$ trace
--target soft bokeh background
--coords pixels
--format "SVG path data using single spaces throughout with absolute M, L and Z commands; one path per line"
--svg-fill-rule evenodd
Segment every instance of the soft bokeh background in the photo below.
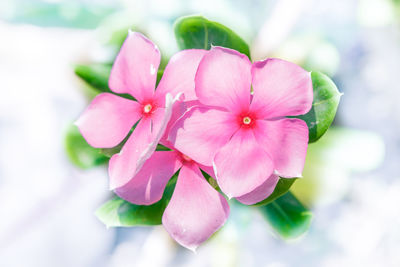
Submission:
M 125 266 L 261 266 L 272 267 L 301 266 L 400 266 L 400 89 L 398 83 L 400 71 L 400 0 L 359 0 L 249 1 L 207 0 L 197 1 L 179 0 L 167 1 L 157 0 L 141 1 L 119 0 L 7 0 L 0 3 L 0 266 L 116 267 Z M 343 93 L 335 124 L 318 143 L 310 145 L 303 179 L 295 183 L 293 193 L 313 210 L 314 218 L 309 232 L 296 240 L 285 242 L 275 235 L 266 221 L 254 209 L 234 208 L 228 222 L 220 232 L 198 249 L 196 254 L 177 246 L 169 237 L 162 227 L 118 229 L 107 229 L 94 217 L 94 211 L 109 197 L 105 167 L 83 171 L 72 165 L 64 151 L 64 130 L 80 113 L 87 104 L 88 98 L 83 92 L 84 84 L 73 73 L 73 64 L 106 61 L 113 57 L 112 32 L 131 26 L 144 31 L 162 50 L 163 55 L 169 56 L 177 50 L 171 25 L 177 17 L 189 14 L 202 14 L 233 29 L 250 44 L 253 60 L 273 56 L 291 60 L 310 70 L 318 70 L 330 75 Z

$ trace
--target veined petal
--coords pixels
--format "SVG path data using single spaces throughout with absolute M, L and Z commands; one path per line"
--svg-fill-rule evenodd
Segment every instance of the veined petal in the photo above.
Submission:
M 149 205 L 159 201 L 162 197 L 165 187 L 169 180 L 182 165 L 177 152 L 173 151 L 155 151 L 152 155 L 144 164 L 140 171 L 125 185 L 116 189 L 115 193 L 122 198 L 132 203 L 139 205 Z
M 175 97 L 179 93 L 183 93 L 184 99 L 186 101 L 191 101 L 197 99 L 195 92 L 195 85 L 194 81 L 196 72 L 200 61 L 206 52 L 206 50 L 198 49 L 187 49 L 179 52 L 172 56 L 167 65 L 164 71 L 163 75 L 159 84 L 156 91 L 156 99 L 161 99 L 163 102 L 166 94 L 169 93 Z
M 275 171 L 278 175 L 286 178 L 301 177 L 305 161 L 308 144 L 308 127 L 304 121 L 299 119 L 289 119 L 284 119 L 269 121 L 259 120 L 256 124 L 256 128 L 254 132 L 256 138 L 259 145 L 269 152 L 273 159 Z
M 227 112 L 208 108 L 203 106 L 201 107 L 194 107 L 187 112 L 177 121 L 170 131 L 168 140 L 173 144 L 176 149 L 185 154 L 197 162 L 207 166 L 211 166 L 215 153 L 228 142 L 232 135 L 239 129 L 239 125 L 236 120 L 235 116 Z
M 238 201 L 246 205 L 251 205 L 259 202 L 265 199 L 271 195 L 275 188 L 279 180 L 279 179 L 278 175 L 272 174 L 265 182 L 251 192 L 244 195 L 236 198 Z
M 273 162 L 270 156 L 257 142 L 251 129 L 242 129 L 235 133 L 229 142 L 219 150 L 214 159 L 214 170 L 216 175 L 216 179 L 222 191 L 229 197 L 237 197 L 242 196 L 254 190 L 266 181 L 273 171 Z
M 175 189 L 172 197 L 163 215 L 162 222 L 167 231 L 178 243 L 187 248 L 193 250 L 199 245 L 206 240 L 224 224 L 229 214 L 229 207 L 226 199 L 213 188 L 208 183 L 202 175 L 196 164 L 188 165 L 185 164 L 180 171 Z
M 144 118 L 140 120 L 137 126 L 119 153 L 112 156 L 109 162 L 110 190 L 123 186 L 131 180 L 136 174 L 140 169 L 144 162 L 141 160 L 148 152 L 150 147 L 153 143 L 154 138 L 152 137 L 151 124 L 151 120 L 148 118 Z
M 214 106 L 233 111 L 236 113 L 248 108 L 250 103 L 251 81 L 251 63 L 247 56 L 231 49 L 220 47 L 213 47 L 203 58 L 200 63 L 197 72 L 195 80 L 196 88 L 196 94 L 200 102 L 205 105 Z
M 140 110 L 140 105 L 135 101 L 130 100 L 108 93 L 103 93 L 96 96 L 84 112 L 75 123 L 78 127 L 81 133 L 85 139 L 91 146 L 99 148 L 110 148 L 116 146 L 126 137 L 133 125 L 138 121 L 141 116 Z
M 150 99 L 154 93 L 157 75 L 157 71 L 160 63 L 160 58 L 161 58 L 159 50 L 151 41 L 141 34 L 136 32 L 129 32 L 128 36 L 123 44 L 119 53 L 115 60 L 110 74 L 109 83 L 110 89 L 117 93 L 125 93 L 130 94 L 140 102 Z
M 252 67 L 252 74 L 253 78 L 252 83 L 254 94 L 251 105 L 251 110 L 257 113 L 259 118 L 274 118 L 284 116 L 293 116 L 307 113 L 311 109 L 313 98 L 313 93 L 312 82 L 310 73 L 293 63 L 278 59 L 273 58 L 262 61 L 255 62 Z

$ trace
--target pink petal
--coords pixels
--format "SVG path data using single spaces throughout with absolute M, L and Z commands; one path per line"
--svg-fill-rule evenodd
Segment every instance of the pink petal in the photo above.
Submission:
M 221 107 L 232 111 L 239 112 L 249 107 L 250 102 L 251 80 L 251 63 L 246 56 L 234 50 L 221 47 L 213 47 L 203 58 L 200 63 L 195 79 L 196 87 L 196 94 L 201 103 L 205 105 Z
M 161 144 L 169 148 L 174 149 L 173 145 L 168 140 L 168 135 L 170 131 L 171 128 L 175 123 L 187 110 L 185 103 L 185 102 L 178 101 L 174 103 L 172 110 L 172 114 L 170 119 L 168 123 L 163 136 L 160 141 Z
M 96 96 L 88 107 L 76 122 L 75 124 L 79 127 L 81 133 L 85 139 L 91 146 L 99 148 L 109 148 L 118 145 L 127 135 L 132 127 L 139 119 L 141 117 L 140 106 L 137 102 L 133 101 L 108 93 L 103 93 Z
M 216 179 L 222 191 L 230 197 L 238 197 L 246 194 L 252 191 L 265 182 L 268 177 L 273 173 L 273 161 L 266 151 L 257 143 L 252 130 L 248 129 L 242 129 L 233 135 L 232 139 L 223 147 L 219 150 L 214 159 L 214 168 L 216 176 Z
M 162 221 L 164 226 L 168 232 L 178 243 L 187 248 L 193 250 L 199 245 L 206 240 L 224 224 L 229 214 L 229 207 L 225 198 L 209 185 L 201 173 L 196 164 L 191 165 L 185 165 L 181 168 L 173 195 L 163 215 Z
M 249 193 L 246 194 L 242 196 L 236 198 L 238 201 L 246 205 L 250 205 L 255 204 L 265 199 L 271 195 L 275 188 L 279 180 L 279 179 L 278 175 L 272 174 L 264 183 Z
M 168 135 L 170 132 L 171 128 L 175 125 L 176 121 L 182 117 L 185 113 L 187 111 L 192 107 L 201 105 L 199 101 L 197 100 L 193 100 L 195 101 L 184 101 L 186 102 L 177 101 L 173 104 L 172 113 L 171 117 L 168 123 L 163 136 L 160 141 L 161 144 L 171 149 L 175 149 L 175 148 L 172 143 L 168 140 Z
M 119 153 L 112 156 L 109 162 L 110 190 L 123 186 L 131 180 L 139 170 L 141 166 L 140 167 L 141 162 L 143 164 L 140 160 L 143 156 L 148 151 L 149 147 L 152 143 L 153 138 L 151 132 L 151 120 L 147 118 L 143 118 L 138 124 L 131 135 L 128 139 Z
M 109 86 L 115 93 L 125 93 L 130 94 L 140 102 L 151 99 L 154 93 L 155 86 L 160 59 L 160 53 L 158 49 L 151 41 L 141 34 L 136 32 L 129 32 L 128 36 L 125 41 L 116 59 L 112 68 L 109 80 Z
M 185 154 L 197 162 L 210 167 L 215 154 L 221 147 L 227 143 L 235 131 L 239 130 L 239 125 L 233 115 L 227 112 L 209 108 L 202 106 L 204 107 L 195 107 L 186 112 L 184 116 L 179 119 L 170 131 L 168 140 L 174 145 L 176 149 Z
M 284 116 L 293 116 L 307 113 L 311 107 L 313 99 L 313 91 L 310 73 L 293 63 L 278 59 L 271 58 L 263 61 L 255 62 L 252 67 L 252 72 L 253 78 L 252 83 L 254 91 L 254 96 L 251 105 L 251 110 L 258 113 L 259 118 L 272 118 Z
M 154 149 L 156 148 L 158 141 L 159 143 L 166 134 L 167 136 L 167 132 L 171 126 L 171 120 L 173 121 L 178 119 L 177 116 L 181 117 L 186 109 L 182 102 L 178 101 L 179 96 L 173 99 L 168 92 L 165 97 L 165 105 L 164 103 L 165 108 L 158 108 L 152 115 L 152 126 L 153 132 L 155 136 L 154 137 L 156 141 L 154 144 L 155 145 Z
M 185 101 L 191 101 L 197 99 L 194 88 L 196 87 L 194 81 L 196 72 L 200 61 L 206 52 L 206 50 L 198 49 L 191 49 L 187 50 L 184 50 L 177 53 L 169 60 L 168 64 L 165 69 L 161 80 L 157 88 L 156 93 L 156 99 L 165 99 L 166 93 L 171 93 L 171 95 L 175 97 L 178 93 L 183 93 Z
M 122 198 L 137 205 L 149 205 L 159 201 L 162 197 L 165 187 L 169 180 L 182 165 L 177 152 L 173 151 L 156 151 L 145 163 L 139 172 L 125 185 L 116 189 L 115 193 Z
M 256 128 L 254 132 L 258 143 L 270 153 L 274 161 L 275 173 L 283 177 L 289 178 L 296 177 L 300 177 L 304 166 L 308 143 L 308 128 L 305 122 L 299 119 L 280 119 L 282 120 L 267 121 L 261 120 L 257 121 Z

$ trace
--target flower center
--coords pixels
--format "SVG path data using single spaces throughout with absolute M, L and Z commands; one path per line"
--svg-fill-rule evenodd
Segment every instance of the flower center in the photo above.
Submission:
M 237 121 L 240 127 L 248 129 L 255 127 L 256 120 L 256 116 L 252 113 L 246 112 L 241 114 L 237 117 Z
M 143 108 L 143 112 L 146 114 L 150 113 L 152 109 L 153 108 L 151 104 L 146 104 Z
M 247 116 L 243 118 L 243 122 L 245 125 L 249 125 L 252 121 L 250 117 Z

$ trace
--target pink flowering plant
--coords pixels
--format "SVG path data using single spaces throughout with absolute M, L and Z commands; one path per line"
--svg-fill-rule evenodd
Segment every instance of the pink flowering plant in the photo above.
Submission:
M 181 50 L 171 57 L 164 68 L 159 69 L 161 57 L 157 46 L 141 33 L 130 31 L 112 65 L 111 69 L 89 66 L 78 66 L 75 73 L 101 92 L 92 101 L 76 122 L 80 132 L 71 131 L 67 137 L 67 148 L 72 160 L 83 168 L 108 162 L 109 186 L 116 195 L 97 210 L 96 216 L 109 227 L 162 224 L 171 237 L 184 247 L 193 250 L 221 228 L 229 217 L 230 209 L 243 204 L 259 210 L 282 238 L 294 238 L 305 232 L 311 222 L 311 212 L 288 190 L 296 179 L 302 176 L 308 144 L 317 141 L 327 130 L 335 117 L 340 95 L 334 83 L 322 73 L 307 71 L 295 64 L 281 59 L 269 58 L 261 61 L 251 62 L 248 45 L 231 30 L 222 25 L 197 16 L 180 18 L 174 25 L 176 37 Z M 82 158 L 93 159 L 87 164 L 82 162 Z

